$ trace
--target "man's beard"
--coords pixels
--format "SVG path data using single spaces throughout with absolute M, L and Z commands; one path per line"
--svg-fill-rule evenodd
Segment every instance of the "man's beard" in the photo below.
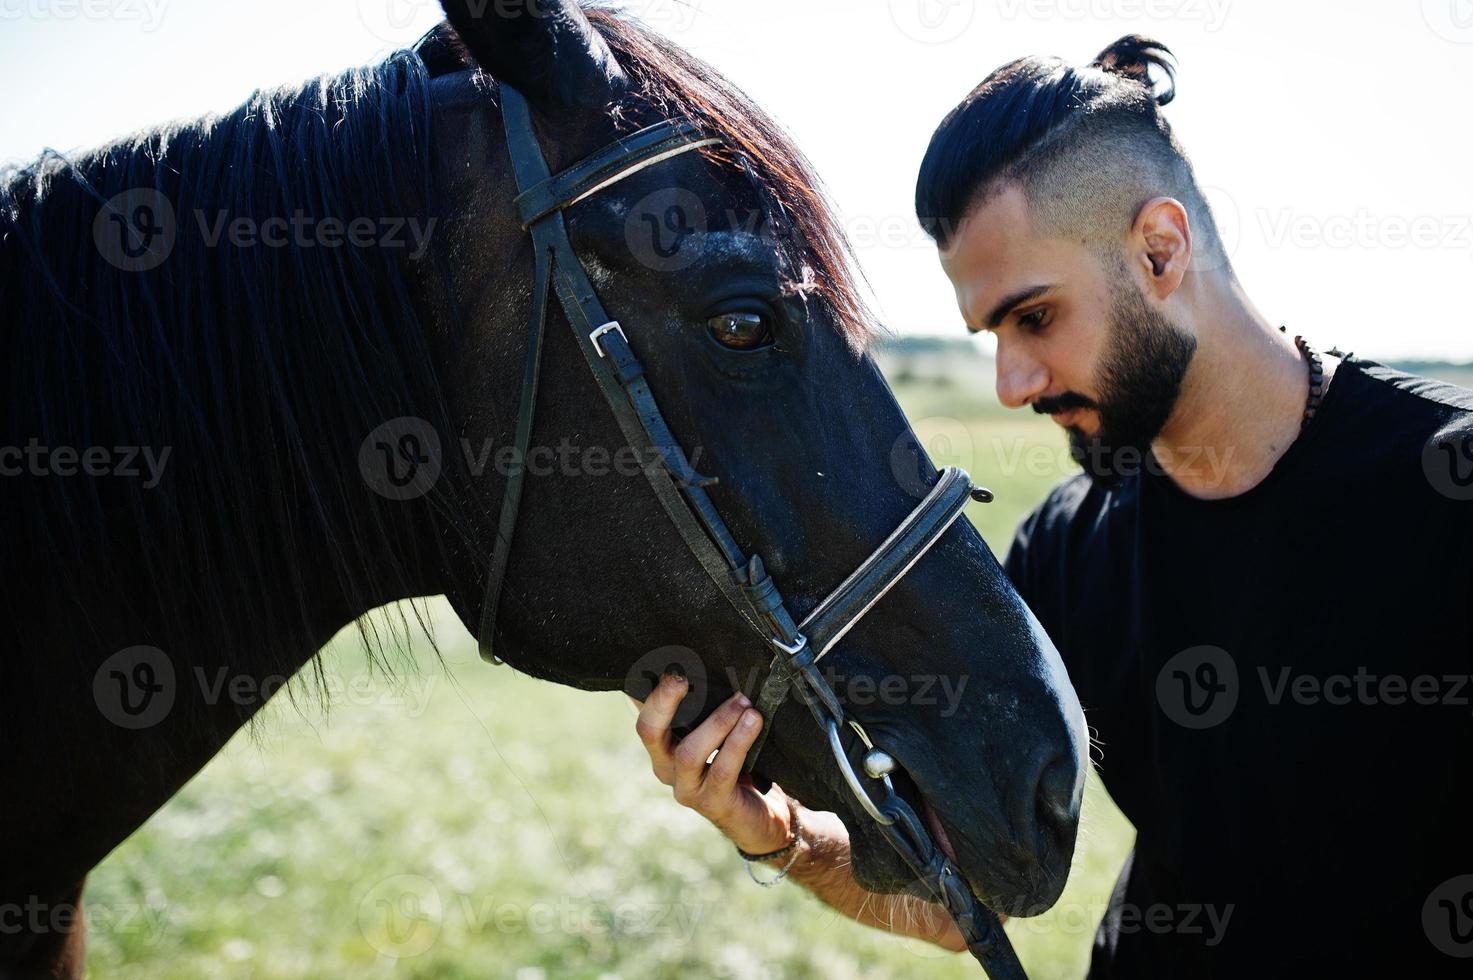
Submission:
M 1073 392 L 1036 402 L 1034 408 L 1045 415 L 1072 408 L 1091 408 L 1097 411 L 1100 425 L 1093 437 L 1072 426 L 1068 430 L 1071 454 L 1095 482 L 1105 487 L 1116 487 L 1122 478 L 1139 471 L 1148 458 L 1151 443 L 1159 436 L 1177 403 L 1185 374 L 1196 351 L 1196 339 L 1149 306 L 1122 269 L 1120 279 L 1113 283 L 1108 342 L 1098 375 L 1099 400 L 1095 401 Z

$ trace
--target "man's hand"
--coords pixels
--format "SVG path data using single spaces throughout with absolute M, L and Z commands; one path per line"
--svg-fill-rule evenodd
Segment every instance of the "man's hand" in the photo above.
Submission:
M 799 812 L 802 831 L 790 876 L 836 910 L 864 924 L 926 940 L 952 951 L 966 950 L 960 933 L 941 907 L 912 897 L 871 894 L 853 881 L 848 833 L 836 814 L 809 810 L 793 804 L 777 784 L 761 795 L 740 769 L 763 724 L 761 716 L 740 693 L 725 702 L 684 739 L 676 741 L 669 727 L 688 688 L 685 679 L 665 675 L 640 708 L 636 729 L 650 756 L 656 778 L 673 789 L 677 801 L 700 812 L 745 852 L 766 853 L 784 848 L 792 838 L 791 815 Z M 788 867 L 787 856 L 772 862 Z
M 705 816 L 740 848 L 750 853 L 766 853 L 784 848 L 791 838 L 790 811 L 787 795 L 775 784 L 766 795 L 758 792 L 741 769 L 764 721 L 745 696 L 738 693 L 715 710 L 699 727 L 677 743 L 671 731 L 671 723 L 688 689 L 686 679 L 665 675 L 641 707 L 635 729 L 648 752 L 656 778 L 674 790 L 675 799 Z

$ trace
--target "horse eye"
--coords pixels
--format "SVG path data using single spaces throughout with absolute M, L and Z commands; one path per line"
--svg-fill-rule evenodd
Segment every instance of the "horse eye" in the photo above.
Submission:
M 711 317 L 707 322 L 708 331 L 719 344 L 732 350 L 749 351 L 769 345 L 773 342 L 773 336 L 765 318 L 761 314 L 746 312 L 732 312 Z

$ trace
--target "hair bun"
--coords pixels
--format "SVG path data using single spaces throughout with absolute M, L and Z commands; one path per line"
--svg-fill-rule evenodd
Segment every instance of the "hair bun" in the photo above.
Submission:
M 1152 91 L 1157 105 L 1163 106 L 1171 102 L 1175 95 L 1175 58 L 1170 49 L 1158 41 L 1136 34 L 1129 34 L 1116 40 L 1097 55 L 1091 66 L 1136 81 Z M 1150 73 L 1152 66 L 1164 73 L 1165 83 L 1157 90 Z

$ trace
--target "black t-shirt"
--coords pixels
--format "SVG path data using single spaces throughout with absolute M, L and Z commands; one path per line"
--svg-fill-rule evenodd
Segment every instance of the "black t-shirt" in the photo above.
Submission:
M 1473 944 L 1473 682 L 1473 393 L 1350 357 L 1338 369 L 1317 417 L 1257 487 L 1219 502 L 1193 499 L 1151 465 L 1106 491 L 1082 475 L 1061 484 L 1021 526 L 1007 560 L 1009 574 L 1060 650 L 1099 743 L 1096 756 L 1104 783 L 1138 833 L 1097 938 L 1091 978 L 1372 976 L 1383 963 L 1398 963 L 1397 977 L 1473 976 Z

